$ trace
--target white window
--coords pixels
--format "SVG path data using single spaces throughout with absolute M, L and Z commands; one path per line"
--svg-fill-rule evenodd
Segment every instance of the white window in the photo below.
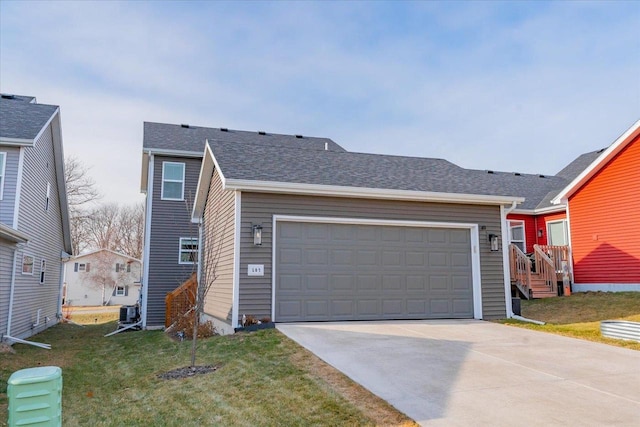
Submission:
M 74 268 L 74 272 L 89 272 L 90 270 L 90 263 L 75 263 Z
M 526 252 L 525 229 L 524 221 L 520 220 L 509 220 L 509 234 L 510 242 L 518 247 L 522 252 Z
M 184 192 L 185 170 L 185 163 L 167 162 L 163 162 L 162 177 L 161 199 L 166 200 L 183 200 Z
M 567 220 L 560 220 L 558 221 L 551 221 L 547 223 L 548 245 L 568 245 L 568 235 Z
M 126 296 L 126 291 L 124 286 L 117 286 L 115 290 L 115 296 Z
M 46 263 L 47 262 L 43 259 L 42 258 L 41 263 L 40 280 L 40 284 L 44 284 L 45 282 Z
M 193 264 L 197 262 L 198 254 L 198 239 L 194 238 L 180 238 L 179 264 Z
M 5 174 L 6 162 L 7 154 L 4 152 L 0 152 L 0 200 L 4 199 L 3 198 L 3 190 L 5 178 Z
M 24 254 L 23 253 L 22 266 L 22 274 L 24 274 L 33 275 L 33 271 L 34 257 L 30 255 Z
M 116 263 L 115 269 L 116 273 L 122 273 L 126 271 L 128 273 L 132 272 L 131 271 L 131 264 L 129 263 Z
M 49 209 L 50 200 L 51 186 L 49 182 L 47 183 L 46 196 L 45 210 L 48 211 Z

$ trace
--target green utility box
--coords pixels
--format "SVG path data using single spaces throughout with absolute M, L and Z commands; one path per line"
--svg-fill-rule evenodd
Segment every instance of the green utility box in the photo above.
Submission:
M 20 370 L 13 373 L 8 380 L 7 394 L 9 402 L 8 419 L 8 427 L 33 425 L 42 426 L 62 426 L 62 369 L 54 366 L 47 366 Z

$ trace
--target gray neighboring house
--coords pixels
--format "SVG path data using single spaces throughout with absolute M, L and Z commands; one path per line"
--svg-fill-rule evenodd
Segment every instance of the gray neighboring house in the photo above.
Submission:
M 64 161 L 59 106 L 38 104 L 34 97 L 1 94 L 0 100 L 0 332 L 3 341 L 10 343 L 25 339 L 57 323 L 61 317 L 61 306 L 64 262 L 72 251 L 64 172 Z
M 240 131 L 229 129 L 145 122 L 144 127 L 141 184 L 141 192 L 146 193 L 145 236 L 143 259 L 142 296 L 141 317 L 145 328 L 165 327 L 165 296 L 195 272 L 198 249 L 198 227 L 190 221 L 193 201 L 195 197 L 206 140 L 245 144 L 266 145 L 277 148 L 298 147 L 315 151 L 345 151 L 331 139 L 307 137 L 300 135 L 285 135 L 262 132 Z M 265 160 L 254 156 L 250 161 L 261 162 Z
M 540 177 L 527 176 L 515 181 L 511 176 L 461 168 L 445 160 L 355 153 L 338 150 L 304 150 L 294 146 L 281 146 L 207 138 L 191 221 L 201 224 L 201 254 L 204 278 L 214 266 L 217 278 L 207 296 L 205 312 L 222 333 L 231 333 L 244 316 L 268 317 L 277 322 L 352 320 L 461 318 L 492 319 L 512 316 L 508 267 L 508 235 L 507 214 L 523 201 L 520 189 Z

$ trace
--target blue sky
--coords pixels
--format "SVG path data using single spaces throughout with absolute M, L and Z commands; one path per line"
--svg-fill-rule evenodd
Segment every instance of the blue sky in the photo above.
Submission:
M 443 158 L 468 168 L 554 174 L 579 154 L 605 147 L 640 117 L 640 2 L 94 2 L 20 2 L 0 0 L 0 92 L 35 95 L 39 102 L 61 105 L 65 154 L 78 156 L 89 167 L 106 201 L 132 202 L 142 199 L 139 192 L 143 120 L 328 137 L 352 151 Z

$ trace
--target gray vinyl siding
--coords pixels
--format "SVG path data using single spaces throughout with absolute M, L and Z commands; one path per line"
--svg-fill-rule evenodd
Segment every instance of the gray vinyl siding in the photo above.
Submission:
M 6 160 L 3 181 L 3 191 L 0 191 L 3 195 L 0 201 L 0 222 L 13 228 L 14 212 L 17 182 L 20 148 L 16 147 L 12 147 L 0 146 L 0 153 L 6 153 Z
M 201 159 L 160 156 L 154 156 L 154 166 L 152 208 L 149 245 L 149 261 L 148 284 L 142 284 L 148 286 L 147 293 L 147 326 L 164 326 L 165 316 L 165 298 L 167 293 L 173 290 L 186 280 L 191 274 L 196 272 L 196 265 L 186 264 L 179 264 L 179 238 L 184 237 L 198 238 L 198 230 L 197 225 L 190 222 L 192 204 L 197 186 L 201 163 Z M 184 201 L 161 200 L 162 180 L 162 165 L 163 161 L 185 163 L 185 170 Z
M 204 269 L 203 278 L 211 277 L 214 269 L 216 278 L 209 291 L 205 303 L 205 313 L 222 320 L 231 321 L 233 298 L 234 246 L 235 238 L 235 193 L 230 191 L 222 191 L 222 183 L 217 171 L 214 171 L 209 190 L 206 205 L 204 211 L 203 259 Z M 205 284 L 209 283 L 205 279 Z
M 272 223 L 274 214 L 289 215 L 424 221 L 471 223 L 487 227 L 480 230 L 479 243 L 481 271 L 483 317 L 487 319 L 506 317 L 502 256 L 502 252 L 491 252 L 487 240 L 487 234 L 501 234 L 499 206 L 450 204 L 322 197 L 248 193 L 242 192 L 241 219 L 239 314 L 253 315 L 259 317 L 271 315 L 272 239 Z M 251 230 L 251 224 L 261 224 L 263 228 L 263 246 L 254 246 Z M 264 264 L 265 268 L 264 277 L 248 277 L 247 272 L 248 264 Z
M 25 148 L 18 220 L 18 230 L 29 236 L 29 242 L 18 251 L 11 336 L 22 338 L 35 334 L 57 322 L 58 300 L 60 291 L 61 257 L 64 246 L 62 224 L 55 168 L 64 166 L 55 164 L 51 126 L 50 125 L 32 147 Z M 34 257 L 33 275 L 22 274 L 22 257 L 25 253 Z M 43 258 L 46 263 L 45 284 L 40 284 L 40 269 Z M 46 202 L 47 182 L 51 186 L 48 211 L 46 208 Z M 33 328 L 39 308 L 41 311 L 40 326 Z M 44 324 L 46 316 L 49 322 Z

